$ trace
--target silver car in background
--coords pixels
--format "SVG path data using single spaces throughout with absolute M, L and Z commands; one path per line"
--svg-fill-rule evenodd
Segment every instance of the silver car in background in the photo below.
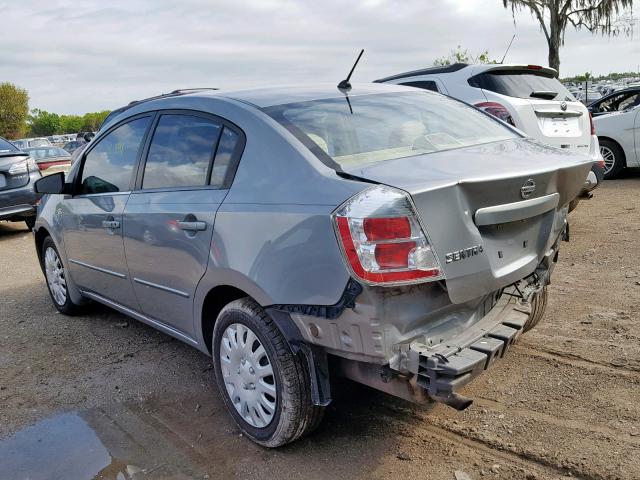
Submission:
M 538 323 L 546 304 L 546 286 L 558 255 L 560 239 L 568 237 L 567 212 L 569 203 L 578 195 L 592 163 L 588 158 L 528 139 L 487 114 L 442 95 L 394 85 L 359 85 L 342 88 L 322 86 L 234 91 L 189 91 L 137 102 L 110 118 L 65 176 L 61 173 L 42 178 L 35 187 L 45 195 L 34 230 L 36 247 L 54 306 L 63 313 L 75 314 L 90 300 L 100 302 L 184 341 L 213 357 L 215 376 L 225 404 L 242 431 L 253 440 L 270 448 L 293 441 L 317 427 L 331 398 L 330 376 L 342 375 L 419 404 L 438 400 L 461 410 L 472 402 L 458 393 L 463 386 L 502 357 L 518 336 Z

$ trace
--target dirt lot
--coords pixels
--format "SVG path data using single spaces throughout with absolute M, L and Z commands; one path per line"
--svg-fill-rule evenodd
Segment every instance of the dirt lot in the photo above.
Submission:
M 326 420 L 315 435 L 274 452 L 259 448 L 240 435 L 214 389 L 209 359 L 188 346 L 110 310 L 96 306 L 87 316 L 72 318 L 55 313 L 36 261 L 31 235 L 19 224 L 0 224 L 0 478 L 259 478 L 546 479 L 565 478 L 640 479 L 640 195 L 640 175 L 607 182 L 592 201 L 582 203 L 572 217 L 571 243 L 564 245 L 551 287 L 550 308 L 538 328 L 523 337 L 503 361 L 465 390 L 476 402 L 462 414 L 440 405 L 430 409 L 418 408 L 351 383 L 338 383 Z

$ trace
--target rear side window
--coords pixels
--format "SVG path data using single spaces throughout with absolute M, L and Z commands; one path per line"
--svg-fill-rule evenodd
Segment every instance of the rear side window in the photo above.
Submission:
M 235 131 L 225 127 L 222 134 L 216 154 L 211 177 L 211 185 L 221 188 L 228 187 L 231 179 L 227 179 L 228 172 L 235 170 L 235 166 L 233 164 L 234 160 L 238 157 L 237 153 L 240 137 Z
M 468 82 L 471 86 L 494 92 L 502 95 L 520 98 L 535 98 L 553 100 L 574 101 L 574 98 L 568 90 L 554 77 L 544 72 L 538 72 L 530 70 L 516 71 L 509 70 L 501 71 L 493 71 L 485 72 L 470 78 Z
M 115 129 L 100 140 L 85 158 L 82 170 L 80 193 L 84 194 L 109 193 L 129 190 L 133 171 L 143 139 L 151 121 L 151 117 L 143 117 L 124 124 Z
M 435 81 L 426 80 L 424 81 L 413 81 L 409 82 L 401 83 L 401 85 L 419 88 L 436 92 L 440 92 Z
M 203 186 L 207 184 L 209 167 L 222 129 L 220 124 L 210 119 L 198 116 L 179 114 L 164 114 L 160 118 L 152 139 L 148 154 L 143 177 L 142 188 L 146 189 L 157 188 L 190 187 Z
M 18 152 L 18 149 L 12 144 L 2 138 L 0 138 L 0 154 L 3 154 L 13 152 Z

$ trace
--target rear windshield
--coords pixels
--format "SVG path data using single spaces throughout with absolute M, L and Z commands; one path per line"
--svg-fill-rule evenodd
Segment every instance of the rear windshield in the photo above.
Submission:
M 39 159 L 55 157 L 68 157 L 71 155 L 66 151 L 57 147 L 51 147 L 47 148 L 29 148 L 24 151 L 29 153 L 31 157 L 37 160 Z
M 489 116 L 453 99 L 433 93 L 416 91 L 397 93 L 348 96 L 274 106 L 264 110 L 291 132 L 322 160 L 334 168 L 338 167 L 343 170 L 355 169 L 368 164 L 508 139 L 518 137 L 514 132 Z
M 529 70 L 523 71 L 498 71 L 486 72 L 475 76 L 469 79 L 469 84 L 474 87 L 480 88 L 507 96 L 521 98 L 536 98 L 552 100 L 575 101 L 573 95 L 554 77 L 544 72 L 537 72 Z
M 0 155 L 11 153 L 19 152 L 18 147 L 17 149 L 14 145 L 2 138 L 0 138 Z

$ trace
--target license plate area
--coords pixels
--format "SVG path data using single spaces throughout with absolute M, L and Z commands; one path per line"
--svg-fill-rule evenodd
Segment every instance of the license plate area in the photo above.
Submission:
M 542 133 L 546 136 L 551 137 L 578 137 L 581 135 L 580 126 L 580 121 L 579 117 L 553 117 L 543 116 L 539 118 L 539 122 Z

